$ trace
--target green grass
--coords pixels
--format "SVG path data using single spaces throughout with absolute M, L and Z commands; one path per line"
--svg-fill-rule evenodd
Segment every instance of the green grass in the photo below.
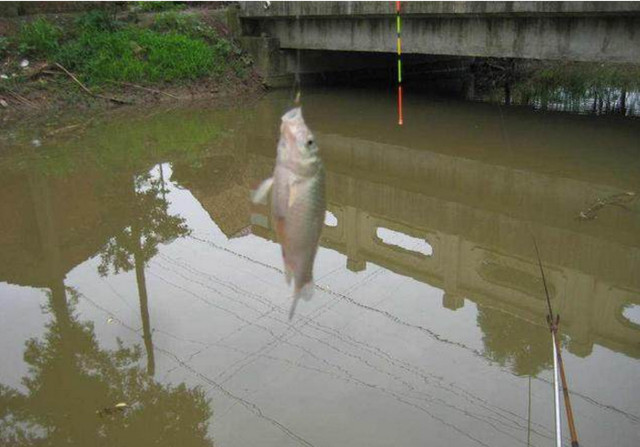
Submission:
M 127 28 L 116 32 L 86 31 L 76 39 L 62 46 L 56 58 L 68 68 L 78 72 L 88 84 L 100 84 L 109 81 L 124 81 L 133 82 L 148 81 L 153 82 L 183 79 L 195 79 L 219 70 L 225 64 L 224 57 L 203 41 L 173 32 L 165 33 L 134 28 Z

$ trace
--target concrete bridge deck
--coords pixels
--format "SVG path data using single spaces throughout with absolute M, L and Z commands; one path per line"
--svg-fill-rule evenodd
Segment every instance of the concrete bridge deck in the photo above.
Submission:
M 584 61 L 601 62 L 640 63 L 640 2 L 403 2 L 402 52 L 413 54 Z M 282 50 L 313 50 L 392 53 L 396 51 L 396 30 L 394 2 L 273 2 L 266 9 L 263 2 L 242 2 L 240 18 L 245 36 L 276 38 Z

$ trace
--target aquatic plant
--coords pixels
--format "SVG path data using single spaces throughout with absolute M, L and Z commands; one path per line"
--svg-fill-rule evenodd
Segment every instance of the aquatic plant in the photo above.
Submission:
M 545 109 L 555 109 L 579 111 L 590 111 L 594 113 L 603 113 L 614 112 L 625 113 L 628 107 L 627 98 L 629 92 L 640 90 L 640 68 L 623 64 L 588 63 L 584 62 L 544 62 L 532 67 L 527 77 L 521 82 L 515 85 L 514 90 L 523 103 L 531 103 L 536 106 Z

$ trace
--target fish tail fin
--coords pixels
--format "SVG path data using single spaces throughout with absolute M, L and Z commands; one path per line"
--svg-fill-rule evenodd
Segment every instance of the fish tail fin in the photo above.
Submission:
M 294 295 L 293 301 L 290 309 L 288 318 L 290 322 L 291 321 L 294 315 L 298 302 L 300 297 L 296 295 Z
M 314 284 L 312 280 L 308 281 L 300 286 L 296 285 L 294 295 L 294 297 L 303 299 L 308 302 L 312 297 L 314 292 Z
M 306 283 L 300 287 L 296 286 L 294 291 L 293 300 L 289 313 L 289 322 L 293 317 L 298 303 L 301 298 L 306 301 L 310 300 L 313 294 L 314 288 L 314 283 L 311 281 Z
M 252 194 L 251 199 L 254 204 L 265 204 L 267 196 L 271 190 L 274 180 L 272 176 L 262 182 L 258 187 Z

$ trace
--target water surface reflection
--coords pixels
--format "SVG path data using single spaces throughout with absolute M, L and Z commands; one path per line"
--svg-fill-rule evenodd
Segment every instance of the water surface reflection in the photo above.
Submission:
M 46 437 L 49 444 L 150 443 L 216 445 L 415 445 L 500 445 L 552 443 L 553 421 L 549 340 L 544 318 L 545 306 L 529 231 L 536 235 L 547 268 L 554 308 L 560 313 L 578 426 L 584 445 L 610 445 L 637 445 L 640 410 L 637 389 L 640 327 L 625 316 L 640 303 L 640 204 L 601 208 L 596 219 L 585 221 L 577 217 L 596 198 L 639 189 L 638 129 L 625 120 L 600 121 L 592 117 L 555 117 L 472 104 L 408 102 L 406 127 L 391 128 L 393 109 L 385 106 L 388 98 L 367 94 L 306 94 L 306 114 L 326 159 L 329 211 L 315 272 L 319 285 L 313 300 L 302 304 L 292 324 L 288 321 L 289 293 L 282 277 L 280 255 L 265 207 L 249 205 L 249 191 L 272 170 L 278 119 L 287 102 L 275 95 L 253 106 L 214 112 L 200 106 L 99 119 L 76 136 L 48 139 L 41 148 L 11 152 L 3 160 L 0 260 L 1 353 L 2 398 L 0 412 L 3 441 L 31 445 Z M 130 404 L 125 412 L 103 412 L 120 401 Z

